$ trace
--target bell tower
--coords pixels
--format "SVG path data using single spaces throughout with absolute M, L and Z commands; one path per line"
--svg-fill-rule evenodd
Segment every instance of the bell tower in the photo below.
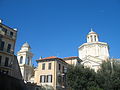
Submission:
M 26 44 L 25 42 L 21 48 L 22 49 L 18 52 L 17 56 L 19 64 L 21 71 L 24 81 L 29 81 L 31 77 L 33 74 L 34 70 L 32 64 L 32 60 L 33 54 L 32 54 L 30 45 L 26 42 Z

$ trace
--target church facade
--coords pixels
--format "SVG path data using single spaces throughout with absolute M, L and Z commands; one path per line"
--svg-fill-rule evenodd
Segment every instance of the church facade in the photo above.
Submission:
M 82 61 L 81 65 L 82 64 L 86 67 L 90 67 L 90 68 L 95 70 L 96 71 L 100 68 L 100 64 L 104 61 L 108 60 L 109 58 L 109 48 L 108 44 L 104 42 L 100 42 L 99 39 L 99 38 L 98 34 L 91 29 L 92 30 L 88 33 L 87 38 L 87 43 L 82 44 L 78 49 L 79 57 Z

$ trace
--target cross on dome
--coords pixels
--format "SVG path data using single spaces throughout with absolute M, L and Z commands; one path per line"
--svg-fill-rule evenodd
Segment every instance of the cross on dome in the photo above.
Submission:
M 91 32 L 93 32 L 93 29 L 91 27 Z
M 98 34 L 92 30 L 94 29 L 92 29 L 91 27 L 89 34 Z

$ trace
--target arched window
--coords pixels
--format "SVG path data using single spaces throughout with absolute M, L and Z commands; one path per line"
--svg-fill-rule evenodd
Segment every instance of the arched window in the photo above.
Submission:
M 89 37 L 87 37 L 87 41 L 89 42 Z
M 91 34 L 91 42 L 93 42 L 93 39 Z
M 89 40 L 89 37 L 88 38 Z
M 21 56 L 20 59 L 20 64 L 24 63 L 23 62 L 23 56 Z
M 30 58 L 28 56 L 28 63 L 26 64 L 30 65 Z
M 96 42 L 96 36 L 94 36 L 95 40 Z

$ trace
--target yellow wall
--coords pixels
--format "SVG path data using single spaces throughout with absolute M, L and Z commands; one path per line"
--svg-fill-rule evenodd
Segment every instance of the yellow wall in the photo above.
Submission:
M 62 75 L 63 72 L 62 69 L 63 71 L 62 67 L 64 66 L 66 68 L 68 66 L 67 63 L 63 62 L 64 61 L 60 61 L 54 60 L 56 61 L 50 61 L 40 62 L 39 61 L 38 66 L 35 70 L 35 76 L 34 83 L 37 83 L 37 85 L 46 85 L 46 84 L 54 87 L 54 89 L 56 89 L 56 85 L 58 85 L 57 79 L 58 80 L 57 76 L 60 75 Z M 48 82 L 42 83 L 40 83 L 40 76 L 42 75 L 52 75 L 52 83 L 46 83 Z M 42 70 L 42 64 L 45 63 L 45 70 Z M 51 70 L 48 69 L 48 64 L 51 63 Z M 61 69 L 59 72 L 59 64 L 61 64 Z

